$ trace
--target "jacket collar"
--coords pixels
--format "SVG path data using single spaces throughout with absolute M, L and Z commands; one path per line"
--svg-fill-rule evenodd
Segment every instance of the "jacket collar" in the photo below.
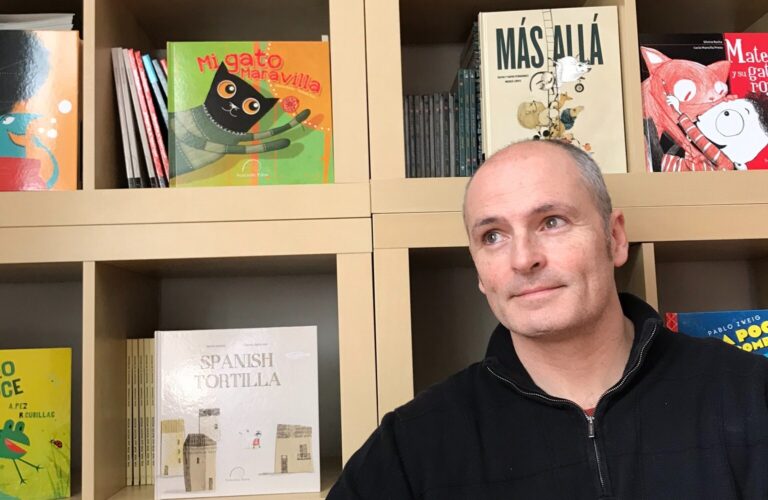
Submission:
M 499 371 L 522 389 L 533 391 L 542 392 L 533 381 L 519 359 L 513 345 L 509 330 L 499 323 L 491 337 L 483 364 Z M 634 323 L 635 335 L 627 364 L 624 370 L 625 375 L 638 363 L 655 335 L 660 328 L 661 321 L 657 312 L 649 305 L 642 300 L 628 293 L 620 293 L 619 298 L 624 315 Z

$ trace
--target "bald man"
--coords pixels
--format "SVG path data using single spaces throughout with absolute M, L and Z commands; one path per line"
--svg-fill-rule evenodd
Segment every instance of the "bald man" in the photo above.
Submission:
M 493 333 L 484 359 L 418 395 L 413 401 L 385 415 L 379 428 L 350 460 L 328 499 L 558 499 L 768 499 L 768 360 L 710 339 L 697 339 L 667 331 L 657 313 L 639 298 L 617 292 L 613 270 L 627 262 L 628 246 L 623 213 L 613 208 L 599 169 L 590 156 L 573 146 L 555 141 L 527 141 L 509 146 L 492 156 L 469 182 L 464 199 L 464 220 L 480 289 L 500 323 Z

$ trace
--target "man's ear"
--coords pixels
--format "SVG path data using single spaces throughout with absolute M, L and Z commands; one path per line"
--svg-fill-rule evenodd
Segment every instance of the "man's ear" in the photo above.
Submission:
M 615 267 L 620 267 L 625 264 L 628 259 L 628 241 L 626 233 L 624 215 L 620 210 L 614 209 L 611 215 L 610 226 L 610 244 L 611 256 Z

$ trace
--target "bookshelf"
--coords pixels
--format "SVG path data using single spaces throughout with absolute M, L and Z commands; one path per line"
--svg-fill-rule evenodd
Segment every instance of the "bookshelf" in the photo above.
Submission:
M 73 432 L 83 435 L 73 446 L 73 498 L 127 500 L 153 498 L 152 487 L 125 487 L 124 409 L 125 339 L 147 337 L 156 328 L 223 326 L 213 316 L 234 327 L 314 321 L 320 325 L 323 493 L 279 496 L 294 500 L 324 497 L 344 462 L 366 439 L 384 413 L 411 398 L 414 393 L 482 356 L 494 320 L 476 286 L 460 213 L 466 178 L 405 179 L 401 97 L 404 91 L 443 91 L 477 11 L 579 6 L 578 0 L 472 0 L 410 0 L 226 0 L 222 1 L 8 0 L 0 5 L 1 13 L 72 11 L 82 36 L 82 190 L 63 193 L 0 193 L 0 311 L 12 333 L 0 335 L 3 348 L 31 344 L 13 332 L 26 329 L 46 332 L 33 341 L 46 346 L 67 342 L 82 357 L 73 366 L 73 409 Z M 336 183 L 331 185 L 127 191 L 124 185 L 109 48 L 116 45 L 156 51 L 169 40 L 278 39 L 316 40 L 323 34 L 331 35 Z M 763 171 L 725 175 L 650 175 L 643 172 L 637 32 L 768 30 L 766 7 L 750 0 L 669 0 L 663 17 L 652 0 L 596 0 L 589 3 L 619 5 L 626 130 L 631 173 L 606 177 L 615 205 L 625 210 L 631 244 L 629 263 L 616 273 L 620 288 L 634 292 L 663 310 L 768 307 L 768 293 L 760 284 L 768 271 L 768 198 Z M 57 314 L 39 315 L 24 314 L 31 302 Z M 431 348 L 440 343 L 439 357 Z
M 11 0 L 0 5 L 0 13 L 72 11 L 81 37 L 82 187 L 79 191 L 0 193 L 0 295 L 3 299 L 3 347 L 73 345 L 73 499 L 154 498 L 152 487 L 125 487 L 125 339 L 150 337 L 155 329 L 318 324 L 321 430 L 321 493 L 279 496 L 290 499 L 323 498 L 339 474 L 343 462 L 363 443 L 377 423 L 374 346 L 372 250 L 367 128 L 364 6 L 362 0 L 229 1 L 213 3 L 202 0 L 165 2 L 106 0 Z M 127 190 L 125 184 L 109 48 L 117 45 L 151 51 L 164 48 L 166 40 L 317 40 L 329 34 L 333 85 L 335 184 L 260 187 L 157 190 Z M 31 303 L 45 313 L 30 314 Z
M 466 178 L 405 178 L 403 130 L 390 124 L 402 122 L 402 95 L 410 93 L 427 93 L 448 90 L 472 22 L 478 11 L 585 6 L 585 2 L 550 0 L 517 2 L 513 5 L 502 0 L 430 2 L 366 1 L 371 170 L 371 202 L 373 222 L 379 416 L 411 399 L 416 392 L 481 358 L 494 321 L 484 298 L 477 289 L 476 276 L 469 257 L 461 212 Z M 631 247 L 628 263 L 615 274 L 619 288 L 642 297 L 663 312 L 767 307 L 768 301 L 760 279 L 765 276 L 768 235 L 761 222 L 767 214 L 766 172 L 753 171 L 730 175 L 649 174 L 644 171 L 642 118 L 637 32 L 766 31 L 768 7 L 747 1 L 730 2 L 675 0 L 664 4 L 664 10 L 649 0 L 589 0 L 586 5 L 618 5 L 619 11 L 626 138 L 630 173 L 605 176 L 615 206 L 624 210 Z M 441 16 L 430 15 L 439 8 Z

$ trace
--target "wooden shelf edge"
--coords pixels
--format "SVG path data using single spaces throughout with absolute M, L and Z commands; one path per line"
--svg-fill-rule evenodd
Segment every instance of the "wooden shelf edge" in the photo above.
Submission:
M 66 192 L 18 192 L 0 193 L 0 227 L 99 225 L 240 221 L 350 218 L 370 216 L 370 190 L 368 182 L 345 184 L 191 188 L 130 190 L 126 189 L 70 191 Z

